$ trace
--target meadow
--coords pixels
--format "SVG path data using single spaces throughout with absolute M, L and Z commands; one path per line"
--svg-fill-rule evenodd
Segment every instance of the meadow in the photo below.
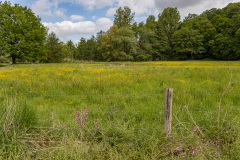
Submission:
M 240 96 L 240 62 L 204 61 L 178 61 L 174 62 L 149 62 L 79 63 L 51 64 L 22 64 L 0 67 L 0 144 L 0 159 L 124 159 L 236 159 L 240 159 Z M 173 88 L 173 112 L 172 133 L 167 138 L 164 129 L 164 90 L 169 87 Z

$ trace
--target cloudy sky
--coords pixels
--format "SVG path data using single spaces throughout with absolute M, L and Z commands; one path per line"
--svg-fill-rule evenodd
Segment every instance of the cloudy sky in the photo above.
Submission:
M 23 6 L 28 6 L 33 10 L 35 14 L 40 16 L 43 24 L 49 28 L 49 31 L 54 31 L 60 39 L 60 40 L 65 42 L 69 40 L 76 42 L 82 37 L 89 38 L 94 35 L 101 30 L 106 31 L 113 24 L 113 20 L 116 9 L 121 6 L 129 6 L 134 13 L 135 11 L 135 21 L 138 22 L 145 21 L 147 17 L 151 14 L 156 16 L 163 11 L 164 8 L 169 7 L 177 7 L 180 12 L 182 19 L 190 13 L 200 14 L 204 11 L 213 8 L 221 8 L 225 7 L 228 3 L 239 2 L 239 0 L 10 0 L 11 4 L 17 3 Z

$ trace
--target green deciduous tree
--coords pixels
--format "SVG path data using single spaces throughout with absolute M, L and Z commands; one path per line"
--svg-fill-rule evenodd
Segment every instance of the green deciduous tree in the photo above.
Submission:
M 152 56 L 154 52 L 153 47 L 153 46 L 155 35 L 154 31 L 153 31 L 145 26 L 144 24 L 143 26 L 139 27 L 138 32 L 138 49 L 137 53 L 135 57 L 135 60 L 139 61 L 152 60 Z
M 134 57 L 136 53 L 137 42 L 133 31 L 127 27 L 122 27 L 118 29 L 115 35 L 112 40 L 112 57 L 113 59 L 111 60 L 123 61 L 130 60 L 134 60 Z
M 134 31 L 137 38 L 137 45 L 138 43 L 137 49 L 137 53 L 134 59 L 138 61 L 141 61 L 152 60 L 152 56 L 154 53 L 153 45 L 156 43 L 156 37 L 155 33 L 156 27 L 156 21 L 154 16 L 152 15 L 150 15 L 147 19 L 145 24 L 142 22 L 137 25 L 137 23 L 134 27 Z
M 117 25 L 113 25 L 105 34 L 101 36 L 101 42 L 100 40 L 101 45 L 101 49 L 103 58 L 105 61 L 112 61 L 116 60 L 116 59 L 115 55 L 114 57 L 112 51 L 115 46 L 113 46 L 112 39 L 115 37 L 118 30 L 118 29 Z
M 87 40 L 87 44 L 88 48 L 87 46 L 87 52 L 90 58 L 88 59 L 91 60 L 98 60 L 98 56 L 99 56 L 97 52 L 98 52 L 97 47 L 97 42 L 95 37 L 93 35 L 91 38 Z
M 172 41 L 173 41 L 173 43 L 174 51 L 178 54 L 176 55 L 178 59 L 190 59 L 201 58 L 201 55 L 205 50 L 203 46 L 203 41 L 204 39 L 202 35 L 197 31 L 184 27 L 174 33 Z
M 240 40 L 240 28 L 236 31 L 235 35 L 238 40 Z
M 171 59 L 171 54 L 168 53 L 168 51 L 171 51 L 169 40 L 166 34 L 163 24 L 161 20 L 158 20 L 155 32 L 155 35 L 156 43 L 153 44 L 154 53 L 153 56 L 153 60 L 164 60 Z
M 94 58 L 96 61 L 102 61 L 104 60 L 103 55 L 102 55 L 105 49 L 103 45 L 102 45 L 103 43 L 106 32 L 105 32 L 101 30 L 101 31 L 97 33 L 96 40 L 96 52 Z
M 232 27 L 232 33 L 235 33 L 240 27 L 240 13 L 238 14 L 237 14 L 233 16 L 232 17 L 232 24 L 233 22 Z
M 0 3 L 0 41 L 1 49 L 2 53 L 7 54 L 12 58 L 12 63 L 16 63 L 17 59 L 20 59 L 26 61 L 31 61 L 36 62 L 34 61 L 46 59 L 46 55 L 43 48 L 46 35 L 46 31 L 45 27 L 41 23 L 39 17 L 35 16 L 31 9 L 17 5 L 11 6 L 10 2 Z
M 46 46 L 47 58 L 47 62 L 62 62 L 64 59 L 64 55 L 65 57 L 63 50 L 63 45 L 62 43 L 59 39 L 54 32 L 51 32 L 47 37 L 45 45 Z
M 105 61 L 119 61 L 134 60 L 134 55 L 135 57 L 136 51 L 137 43 L 135 35 L 133 31 L 127 27 L 124 27 L 118 28 L 117 25 L 113 25 L 108 31 L 107 33 L 102 36 L 101 44 L 102 46 L 102 55 Z
M 211 21 L 213 17 L 215 17 L 217 15 L 221 15 L 222 14 L 222 10 L 221 9 L 213 8 L 209 10 L 205 10 L 207 11 L 203 12 L 203 16 L 204 15 Z
M 157 23 L 156 19 L 154 15 L 149 15 L 149 16 L 146 20 L 146 27 L 151 30 L 154 31 L 157 29 Z
M 227 16 L 225 17 L 231 18 L 235 15 L 240 14 L 240 2 L 236 3 L 230 3 L 225 7 L 222 9 L 222 12 Z
M 201 55 L 205 58 L 212 58 L 212 53 L 210 51 L 209 45 L 209 41 L 213 39 L 217 33 L 216 29 L 215 28 L 211 22 L 207 17 L 206 15 L 201 15 L 193 18 L 189 18 L 185 19 L 181 25 L 182 27 L 186 27 L 191 29 L 199 31 L 200 34 L 203 35 L 204 39 L 203 43 L 204 47 L 207 50 Z
M 74 43 L 70 40 L 69 41 L 68 40 L 66 44 L 67 48 L 67 58 L 72 61 L 75 59 L 76 49 L 76 47 Z
M 235 45 L 236 44 L 234 49 L 236 53 L 237 57 L 237 61 L 238 60 L 240 59 L 240 28 L 235 32 L 235 37 L 236 41 Z
M 189 13 L 188 16 L 187 15 L 184 19 L 184 21 L 188 21 L 193 19 L 199 16 L 197 14 L 193 14 Z
M 134 20 L 134 13 L 131 13 L 131 9 L 129 7 L 125 6 L 124 8 L 120 7 L 117 10 L 115 15 L 114 16 L 114 24 L 118 26 L 118 28 L 123 27 L 129 27 L 133 24 Z
M 95 37 L 93 35 L 90 39 L 86 40 L 85 38 L 81 38 L 80 41 L 77 46 L 77 51 L 76 58 L 80 60 L 86 60 L 88 61 L 93 60 L 97 60 L 97 55 L 96 55 L 98 50 L 97 46 L 97 42 Z
M 234 39 L 228 35 L 224 35 L 220 33 L 216 35 L 213 40 L 210 41 L 209 44 L 211 51 L 214 57 L 213 57 L 214 59 L 225 60 L 234 60 L 239 59 L 239 55 L 240 54 L 236 53 L 235 46 L 235 39 Z
M 88 56 L 87 58 L 86 50 L 87 46 L 87 42 L 85 38 L 81 38 L 77 45 L 77 48 L 76 59 L 81 60 L 87 60 Z
M 213 17 L 211 21 L 215 28 L 216 28 L 217 32 L 222 34 L 224 35 L 228 35 L 232 34 L 232 24 L 233 26 L 232 20 L 226 17 L 219 15 L 215 15 L 217 16 Z
M 172 59 L 173 57 L 172 53 L 173 49 L 172 42 L 172 37 L 175 31 L 177 31 L 180 21 L 180 14 L 177 8 L 173 8 L 169 7 L 170 8 L 165 8 L 161 15 L 159 15 L 159 20 L 162 24 L 165 31 L 166 35 L 168 38 L 170 48 L 169 49 L 171 50 L 168 50 L 169 58 Z
M 101 49 L 102 53 L 102 57 L 107 61 L 119 61 L 134 60 L 134 59 L 136 52 L 137 46 L 136 35 L 134 31 L 132 29 L 134 18 L 134 14 L 131 13 L 131 9 L 128 7 L 124 7 L 123 10 L 120 6 L 120 8 L 118 8 L 114 17 L 114 24 L 105 34 L 101 36 L 101 45 L 102 45 Z

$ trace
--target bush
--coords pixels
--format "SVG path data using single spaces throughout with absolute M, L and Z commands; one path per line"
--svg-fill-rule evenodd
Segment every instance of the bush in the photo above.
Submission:
M 10 63 L 10 60 L 5 56 L 0 56 L 0 63 Z
M 27 133 L 33 126 L 37 124 L 38 120 L 37 119 L 36 112 L 29 106 L 25 103 L 26 102 L 18 104 L 17 106 L 16 99 L 12 98 L 10 100 L 6 100 L 6 105 L 3 105 L 3 109 L 0 110 L 0 113 L 2 117 L 0 123 L 0 141 L 1 145 L 0 150 L 1 155 L 0 158 L 7 159 L 14 159 L 20 155 L 25 155 L 26 150 L 26 146 L 24 147 L 21 142 L 21 136 Z

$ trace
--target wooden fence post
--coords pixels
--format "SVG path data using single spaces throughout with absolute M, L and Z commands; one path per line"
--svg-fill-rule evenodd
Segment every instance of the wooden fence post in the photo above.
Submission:
M 171 88 L 166 88 L 165 93 L 165 123 L 164 125 L 167 136 L 168 137 L 169 137 L 171 132 L 172 118 L 172 103 L 173 93 L 173 89 Z

